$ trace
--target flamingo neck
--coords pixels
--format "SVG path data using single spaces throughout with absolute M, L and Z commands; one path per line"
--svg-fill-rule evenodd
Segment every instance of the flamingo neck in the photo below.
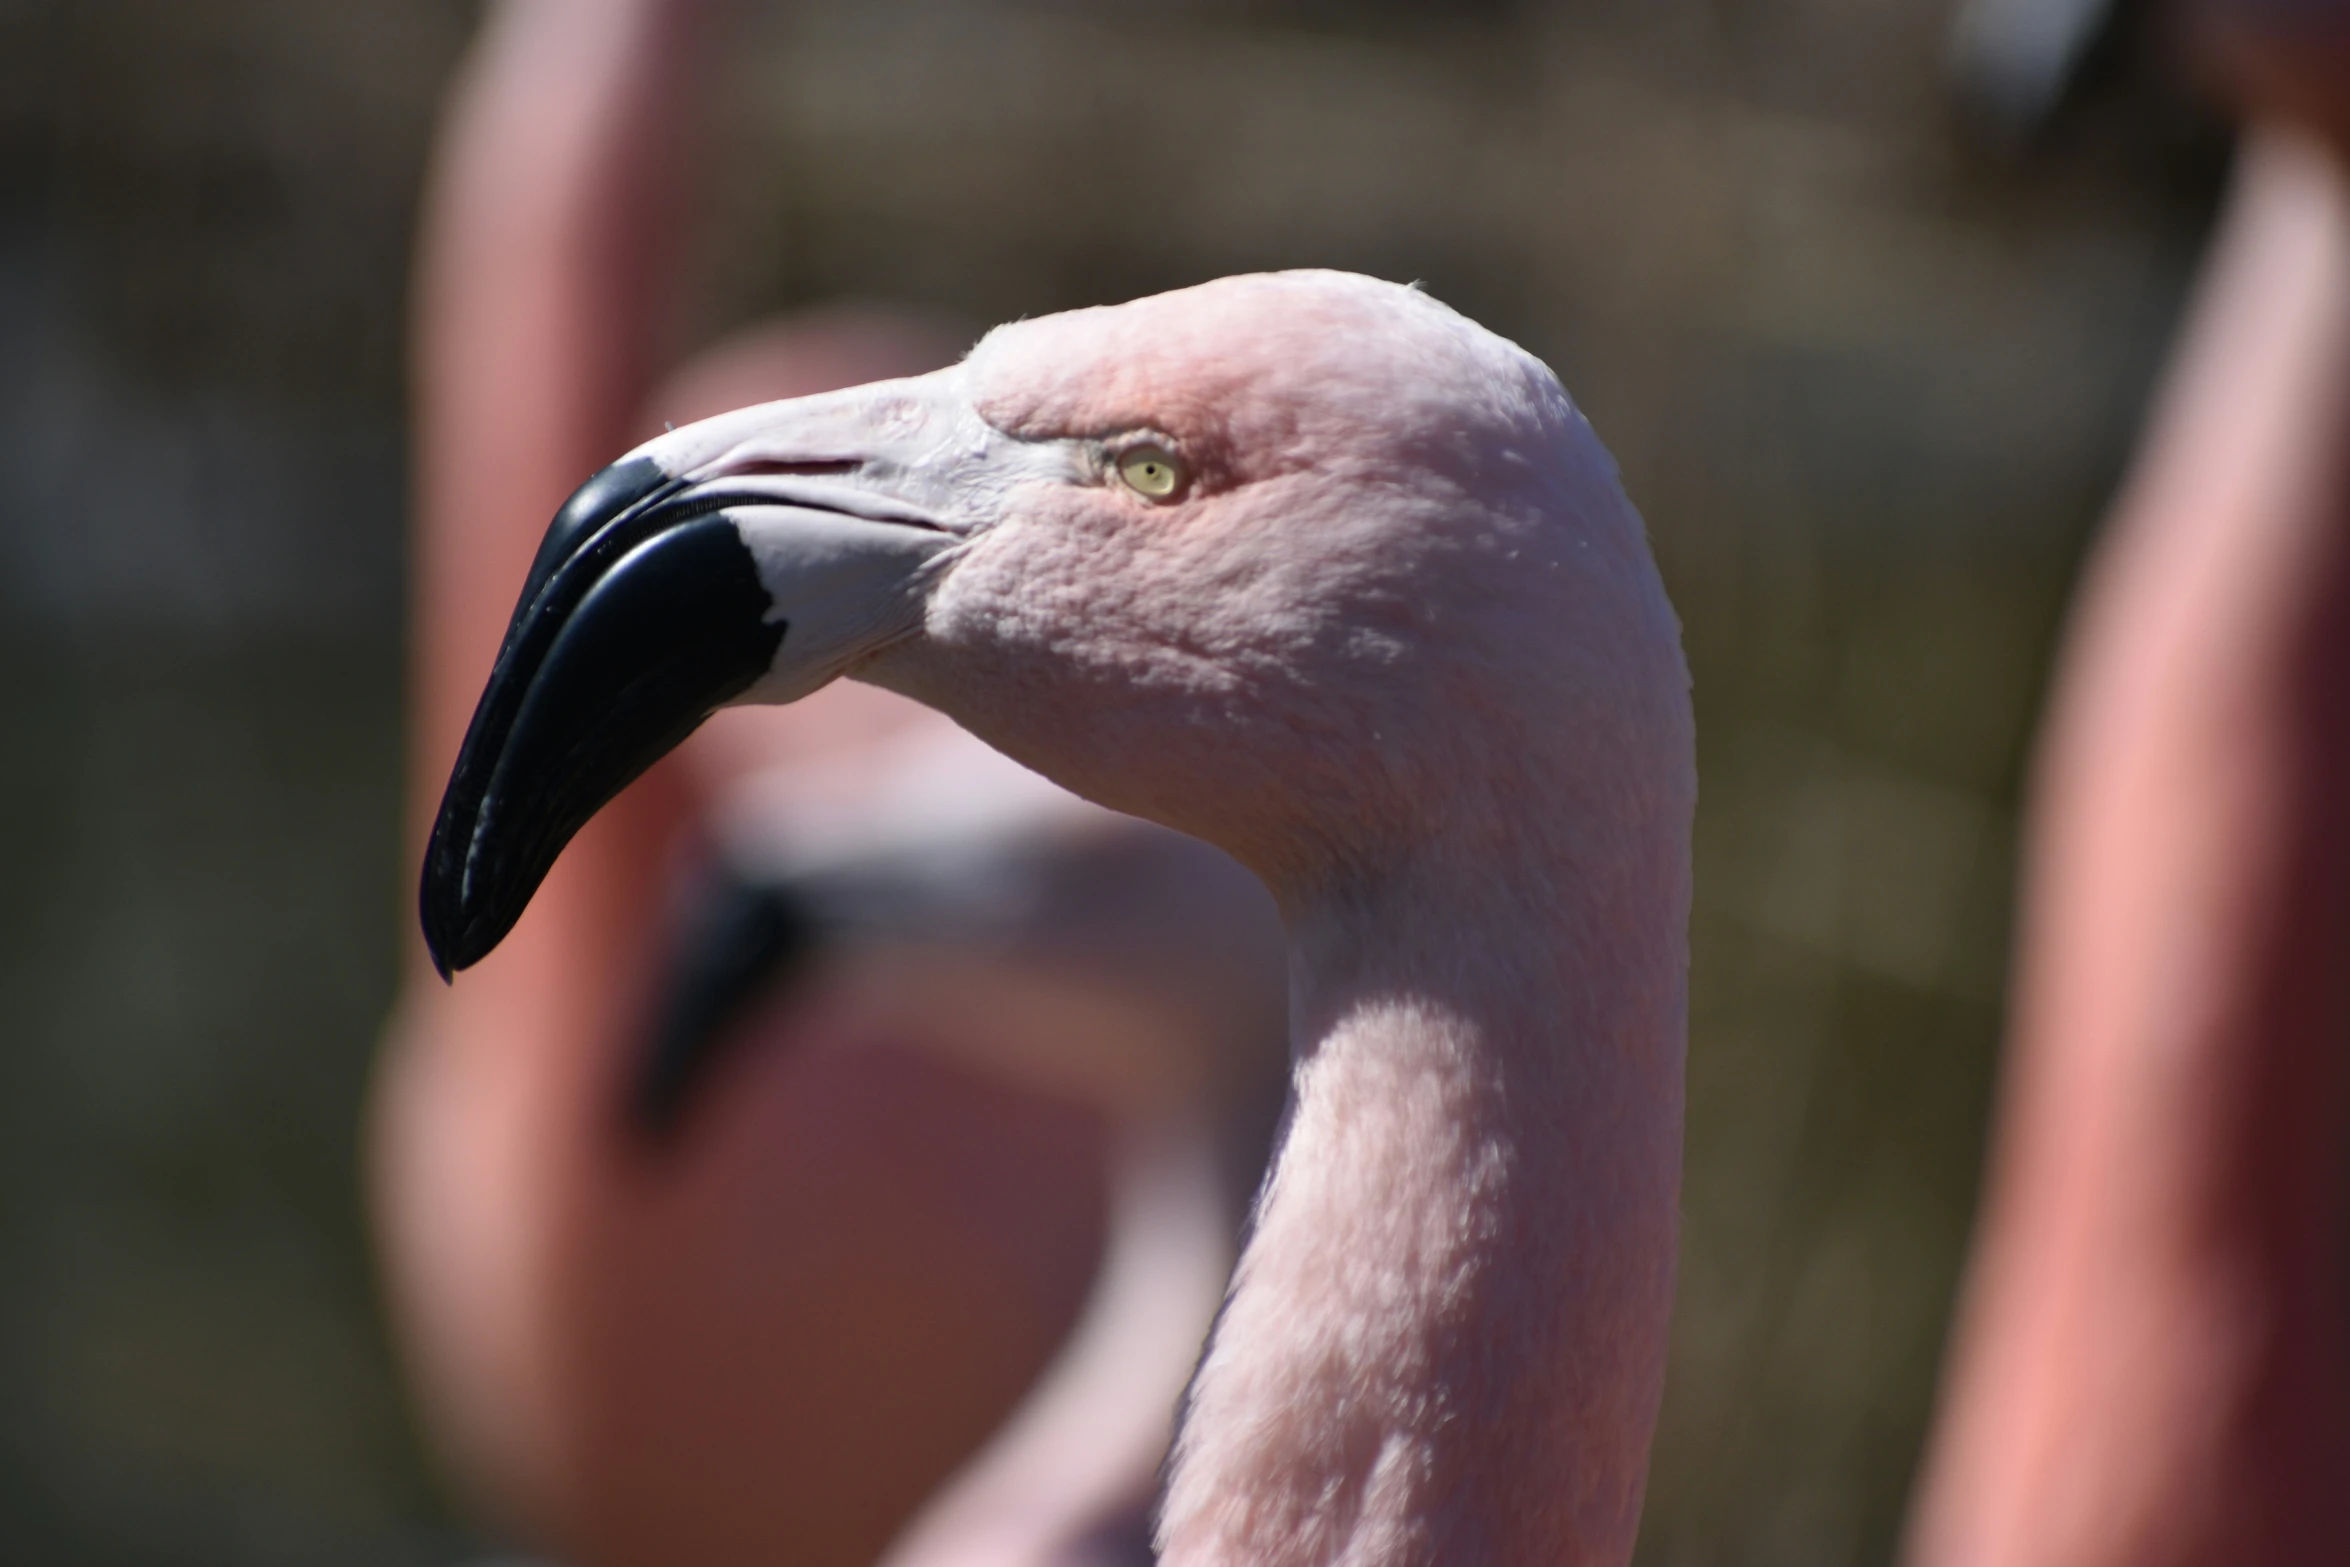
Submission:
M 1493 1563 L 1620 1563 L 1630 1558 L 1661 1382 L 1673 1271 L 1681 1132 L 1685 874 L 1623 855 L 1612 879 L 1569 855 L 1533 852 L 1508 871 L 1419 872 L 1293 909 L 1293 1026 L 1298 1044 L 1293 1115 L 1178 1436 L 1159 1533 L 1163 1560 L 1181 1567 L 1407 1567 Z

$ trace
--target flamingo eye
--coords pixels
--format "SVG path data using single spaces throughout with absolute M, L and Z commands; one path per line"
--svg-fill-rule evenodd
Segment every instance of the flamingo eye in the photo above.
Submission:
M 1117 457 L 1119 476 L 1128 487 L 1149 501 L 1162 502 L 1175 498 L 1187 477 L 1180 460 L 1164 447 L 1146 442 L 1127 449 Z

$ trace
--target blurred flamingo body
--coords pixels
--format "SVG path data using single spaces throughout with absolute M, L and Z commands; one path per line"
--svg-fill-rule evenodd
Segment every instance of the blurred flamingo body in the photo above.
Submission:
M 1275 916 L 1250 877 L 1201 846 L 1081 804 L 907 701 L 847 687 L 801 709 L 713 726 L 585 833 L 503 958 L 456 993 L 416 976 L 390 1033 L 374 1107 L 374 1175 L 392 1299 L 429 1421 L 459 1483 L 501 1530 L 582 1563 L 929 1560 L 1106 1560 L 1133 1553 L 1179 1391 L 1219 1295 L 1279 1068 L 1283 1009 Z M 656 389 L 701 6 L 658 0 L 579 5 L 522 0 L 494 8 L 457 91 L 428 210 L 419 313 L 418 810 L 427 810 L 546 514 L 575 479 L 639 431 L 755 400 L 934 367 L 961 345 L 929 321 L 869 308 L 838 310 L 741 335 Z M 697 958 L 694 909 L 727 883 L 780 893 L 819 916 L 804 940 L 691 1025 L 682 1070 L 655 1059 L 659 1020 Z M 1088 919 L 1118 889 L 1119 920 Z
M 2350 845 L 2340 804 L 2350 777 L 2341 713 L 2350 667 L 2350 8 L 2332 0 L 2190 0 L 2166 16 L 2196 72 L 2225 91 L 2249 122 L 2212 248 L 2132 470 L 2083 577 L 2037 755 L 2003 1098 L 1981 1221 L 1906 1545 L 1916 1567 L 2210 1567 L 2350 1560 L 2350 1357 L 2346 1357 L 2344 991 L 2339 976 L 2350 935 Z M 2029 35 L 2066 6 L 2000 5 Z
M 2138 461 L 2083 585 L 2038 761 L 2007 1078 L 1984 1211 L 1907 1545 L 1917 1567 L 2201 1567 L 2350 1560 L 2350 1357 L 2345 1356 L 2343 1040 L 2350 1013 L 2339 977 L 2350 936 L 2350 842 L 2341 825 L 2350 761 L 2340 713 L 2350 665 L 2350 179 L 2341 156 L 2272 123 L 2248 140 L 2204 280 Z M 2289 35 L 2265 40 L 2266 64 L 2341 117 L 2350 77 Z M 2263 7 L 2214 3 L 2229 26 L 2258 35 Z

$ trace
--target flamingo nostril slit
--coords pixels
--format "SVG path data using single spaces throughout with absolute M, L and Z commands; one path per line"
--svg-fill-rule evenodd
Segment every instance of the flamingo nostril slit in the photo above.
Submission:
M 762 477 L 818 477 L 841 476 L 855 473 L 863 465 L 855 459 L 802 461 L 758 460 L 728 469 L 727 478 Z

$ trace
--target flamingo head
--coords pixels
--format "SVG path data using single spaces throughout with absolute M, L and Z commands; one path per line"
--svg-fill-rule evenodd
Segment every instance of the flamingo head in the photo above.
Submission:
M 1660 768 L 1685 767 L 1687 693 L 1674 622 L 1612 463 L 1553 375 L 1533 357 L 1414 289 L 1342 273 L 1300 272 L 1247 277 L 997 328 L 958 365 L 930 375 L 744 409 L 664 434 L 589 481 L 558 514 L 541 547 L 453 773 L 429 846 L 421 905 L 428 942 L 443 973 L 478 961 L 509 931 L 564 843 L 596 810 L 722 704 L 789 702 L 847 674 L 912 694 L 1076 793 L 1219 843 L 1276 887 L 1356 873 L 1420 829 L 1438 801 L 1491 798 L 1479 781 L 1571 740 L 1593 797 L 1517 803 L 1594 810 L 1644 747 Z

